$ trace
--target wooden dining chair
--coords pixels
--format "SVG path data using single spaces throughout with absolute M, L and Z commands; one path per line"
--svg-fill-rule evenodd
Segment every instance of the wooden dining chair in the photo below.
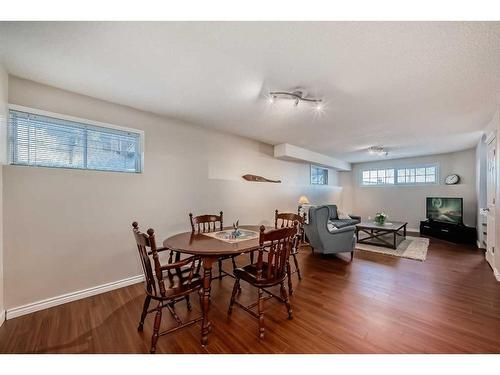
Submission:
M 260 231 L 258 255 L 257 263 L 248 265 L 242 268 L 236 268 L 234 271 L 235 281 L 229 305 L 228 315 L 231 315 L 234 303 L 254 317 L 258 319 L 259 329 L 259 337 L 263 338 L 265 333 L 264 322 L 264 301 L 273 297 L 285 304 L 289 319 L 292 319 L 292 310 L 284 283 L 290 267 L 289 262 L 289 257 L 293 243 L 297 236 L 297 224 L 295 223 L 293 227 L 288 227 L 271 230 L 265 233 L 265 227 L 261 226 Z M 258 289 L 258 301 L 250 305 L 245 306 L 236 301 L 236 295 L 240 287 L 240 280 L 243 280 Z M 280 285 L 280 296 L 277 296 L 265 288 Z M 257 312 L 251 309 L 257 306 Z M 269 296 L 264 299 L 264 292 Z
M 219 215 L 208 214 L 204 215 L 194 216 L 191 212 L 189 215 L 193 234 L 194 233 L 203 233 L 214 232 L 223 230 L 223 213 L 221 210 Z M 236 268 L 235 257 L 234 255 L 230 256 L 222 256 L 218 258 L 219 275 L 212 278 L 214 279 L 218 278 L 221 280 L 225 276 L 231 276 L 233 275 L 223 270 L 223 261 L 227 259 L 232 259 L 233 270 Z
M 146 233 L 139 232 L 138 222 L 133 222 L 132 227 L 144 274 L 146 295 L 139 324 L 138 331 L 143 331 L 144 320 L 149 313 L 156 312 L 154 323 L 150 352 L 155 354 L 157 342 L 159 337 L 196 323 L 202 320 L 202 316 L 183 323 L 175 311 L 175 303 L 186 299 L 188 311 L 192 311 L 189 299 L 191 293 L 198 292 L 201 299 L 202 278 L 196 271 L 196 266 L 199 262 L 199 257 L 193 256 L 172 263 L 160 264 L 159 253 L 170 249 L 156 247 L 154 229 L 148 229 Z M 160 332 L 160 327 L 163 308 L 167 308 L 177 323 L 175 327 Z M 148 309 L 152 300 L 158 303 L 156 307 Z
M 275 210 L 275 228 L 293 227 L 295 222 L 299 223 L 297 227 L 298 232 L 298 236 L 294 241 L 292 249 L 290 255 L 292 257 L 294 262 L 295 270 L 288 273 L 288 281 L 289 293 L 293 295 L 292 274 L 297 273 L 299 280 L 302 280 L 299 264 L 297 258 L 299 250 L 300 242 L 303 237 L 304 225 L 304 216 L 299 215 L 294 213 L 279 213 L 278 210 Z

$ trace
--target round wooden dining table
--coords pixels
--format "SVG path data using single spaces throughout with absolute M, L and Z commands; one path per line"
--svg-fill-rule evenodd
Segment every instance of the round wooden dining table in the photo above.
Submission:
M 191 231 L 177 234 L 168 238 L 163 241 L 163 246 L 177 251 L 183 253 L 200 256 L 203 267 L 203 284 L 202 307 L 203 312 L 201 342 L 203 346 L 208 345 L 208 335 L 211 329 L 211 325 L 208 314 L 211 288 L 212 272 L 212 265 L 220 256 L 231 255 L 237 255 L 251 252 L 259 248 L 259 235 L 255 238 L 232 243 L 208 236 L 204 233 Z M 242 229 L 252 230 L 259 233 L 261 226 L 238 226 Z M 230 229 L 233 227 L 227 227 L 226 229 Z M 266 230 L 271 229 L 266 227 Z

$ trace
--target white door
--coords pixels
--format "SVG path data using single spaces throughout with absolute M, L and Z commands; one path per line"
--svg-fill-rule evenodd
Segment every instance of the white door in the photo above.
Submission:
M 487 245 L 486 258 L 492 267 L 494 267 L 493 262 L 496 244 L 495 225 L 495 220 L 496 176 L 497 165 L 496 164 L 496 140 L 494 136 L 487 144 L 487 207 L 488 211 L 487 216 Z

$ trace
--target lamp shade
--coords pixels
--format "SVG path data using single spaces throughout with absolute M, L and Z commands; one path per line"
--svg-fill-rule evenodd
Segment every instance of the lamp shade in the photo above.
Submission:
M 310 203 L 308 199 L 305 195 L 304 195 L 300 197 L 298 203 L 302 205 L 307 204 L 309 204 Z

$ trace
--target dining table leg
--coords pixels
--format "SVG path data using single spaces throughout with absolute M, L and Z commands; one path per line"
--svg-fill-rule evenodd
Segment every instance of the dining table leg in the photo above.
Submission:
M 208 335 L 211 329 L 211 325 L 208 314 L 209 313 L 210 297 L 211 288 L 212 272 L 212 267 L 213 263 L 217 260 L 217 257 L 203 257 L 202 259 L 204 276 L 203 274 L 203 285 L 202 304 L 203 316 L 202 325 L 201 342 L 202 346 L 206 346 L 208 343 Z

